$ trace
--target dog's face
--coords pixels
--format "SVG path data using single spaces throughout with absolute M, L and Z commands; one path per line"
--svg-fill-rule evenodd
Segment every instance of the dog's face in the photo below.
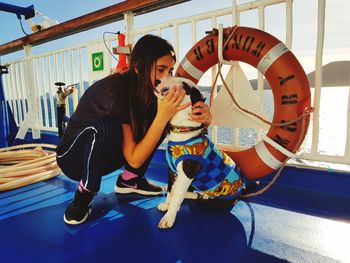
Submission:
M 199 90 L 197 86 L 191 81 L 187 79 L 179 77 L 167 77 L 165 78 L 157 79 L 155 83 L 156 85 L 154 93 L 159 99 L 163 99 L 169 92 L 173 88 L 177 86 L 181 86 L 186 90 L 186 95 L 181 103 L 184 104 L 189 102 L 193 105 L 199 101 L 203 101 L 205 100 Z M 188 114 L 192 111 L 191 107 L 188 107 L 183 110 L 179 112 L 171 119 L 170 123 L 174 125 L 185 126 L 191 126 L 193 123 L 193 121 L 188 120 Z

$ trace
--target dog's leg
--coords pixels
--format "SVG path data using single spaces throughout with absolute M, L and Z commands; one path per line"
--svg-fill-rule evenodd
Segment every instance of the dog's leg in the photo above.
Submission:
M 171 200 L 171 191 L 174 183 L 176 179 L 176 175 L 173 173 L 171 169 L 169 169 L 168 182 L 167 192 L 167 196 L 165 202 L 159 204 L 157 208 L 159 211 L 163 211 L 163 212 L 167 211 Z
M 186 192 L 192 181 L 192 179 L 188 178 L 182 169 L 182 162 L 180 162 L 177 167 L 178 175 L 174 184 L 172 188 L 171 194 L 171 198 L 167 213 L 166 213 L 160 221 L 158 225 L 159 228 L 171 228 L 175 222 L 176 216 L 177 213 L 184 198 L 184 196 Z
M 193 160 L 184 160 L 183 163 L 183 170 L 187 176 L 188 177 L 193 179 L 197 173 L 201 170 L 202 166 L 200 162 Z M 204 196 L 202 193 L 198 192 L 193 192 L 194 188 L 193 186 L 190 186 L 188 191 L 185 194 L 184 199 L 190 199 L 194 200 L 196 199 L 200 199 Z
M 177 166 L 178 175 L 172 189 L 171 194 L 171 198 L 167 213 L 163 217 L 160 221 L 158 227 L 161 228 L 171 228 L 175 221 L 177 213 L 184 199 L 186 193 L 193 180 L 194 177 L 201 168 L 201 166 L 199 162 L 191 160 L 185 160 L 180 162 Z
M 176 176 L 170 169 L 168 179 L 168 183 L 167 194 L 165 202 L 160 203 L 157 207 L 158 210 L 164 212 L 166 212 L 168 209 L 169 205 L 171 201 L 172 194 L 171 193 L 172 187 L 176 179 Z M 193 200 L 198 199 L 202 199 L 203 194 L 196 192 L 194 192 L 189 189 L 190 190 L 185 193 L 184 199 L 191 199 Z

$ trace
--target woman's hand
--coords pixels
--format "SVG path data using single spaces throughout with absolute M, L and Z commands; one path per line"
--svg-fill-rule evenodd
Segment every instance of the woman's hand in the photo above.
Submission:
M 187 103 L 183 105 L 180 105 L 185 95 L 185 91 L 181 85 L 172 88 L 169 92 L 164 99 L 158 99 L 158 105 L 157 114 L 160 119 L 165 121 L 166 122 L 167 122 L 179 111 L 191 105 L 191 103 Z
M 157 114 L 155 118 L 147 132 L 144 137 L 140 142 L 135 142 L 132 128 L 130 124 L 122 124 L 123 132 L 123 152 L 124 156 L 127 161 L 132 167 L 137 168 L 141 166 L 150 155 L 153 151 L 162 135 L 165 128 L 168 122 L 173 116 L 177 112 L 191 105 L 191 103 L 180 105 L 185 95 L 185 90 L 180 86 L 171 89 L 164 99 L 158 99 L 158 105 Z
M 189 115 L 189 118 L 194 121 L 199 122 L 203 124 L 207 127 L 209 127 L 211 123 L 212 116 L 208 105 L 201 101 L 199 101 L 192 106 L 192 111 Z

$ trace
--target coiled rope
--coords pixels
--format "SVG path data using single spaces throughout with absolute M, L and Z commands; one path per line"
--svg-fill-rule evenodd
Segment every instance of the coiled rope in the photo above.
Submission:
M 5 191 L 21 187 L 38 182 L 49 179 L 62 173 L 56 162 L 56 154 L 54 150 L 57 145 L 45 144 L 25 144 L 23 145 L 18 145 L 0 149 L 0 191 Z

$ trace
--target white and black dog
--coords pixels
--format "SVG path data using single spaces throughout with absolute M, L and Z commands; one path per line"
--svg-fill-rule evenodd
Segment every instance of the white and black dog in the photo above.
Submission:
M 158 227 L 161 228 L 171 228 L 175 221 L 177 213 L 184 199 L 188 197 L 194 199 L 198 198 L 211 200 L 218 199 L 225 201 L 231 201 L 232 205 L 235 203 L 245 186 L 245 178 L 240 173 L 238 168 L 230 157 L 216 147 L 209 139 L 206 135 L 206 128 L 202 124 L 189 119 L 188 114 L 191 110 L 190 106 L 175 114 L 169 123 L 169 138 L 166 154 L 167 161 L 170 168 L 168 190 L 166 201 L 158 205 L 158 210 L 167 212 L 160 221 Z M 156 81 L 156 86 L 155 93 L 158 98 L 162 99 L 168 92 L 172 88 L 181 84 L 186 91 L 186 95 L 181 104 L 191 102 L 192 105 L 201 100 L 203 101 L 203 97 L 194 83 L 188 79 L 175 77 L 168 77 Z M 196 192 L 189 193 L 187 192 L 190 186 L 194 188 Z

